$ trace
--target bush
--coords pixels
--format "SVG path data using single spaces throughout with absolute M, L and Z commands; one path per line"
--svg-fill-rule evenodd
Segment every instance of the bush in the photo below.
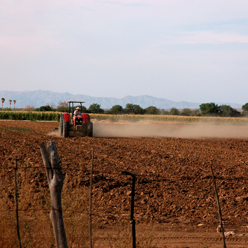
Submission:
M 159 109 L 154 106 L 150 106 L 145 109 L 145 114 L 149 114 L 154 115 L 159 114 Z
M 212 102 L 210 103 L 204 103 L 200 105 L 200 108 L 202 115 L 217 115 L 221 112 L 220 107 L 216 104 Z
M 180 114 L 184 116 L 191 116 L 192 114 L 192 113 L 191 109 L 187 108 L 184 108 Z
M 248 103 L 247 103 L 242 106 L 242 110 L 248 112 Z
M 91 113 L 104 113 L 104 110 L 100 108 L 100 105 L 96 103 L 94 103 L 90 105 L 88 109 L 88 112 Z
M 124 110 L 122 106 L 118 105 L 116 105 L 112 106 L 112 107 L 108 112 L 111 114 L 123 114 L 124 112 Z
M 162 115 L 169 115 L 170 114 L 168 110 L 163 109 L 159 109 L 159 114 Z
M 248 116 L 248 103 L 247 103 L 243 105 L 242 108 L 243 112 L 242 113 L 243 115 Z
M 231 107 L 232 106 L 226 105 L 222 105 L 218 108 L 220 108 L 220 115 L 226 117 L 237 117 L 241 116 L 241 113 Z
M 134 108 L 133 107 L 134 105 L 130 103 L 127 103 L 124 109 L 125 113 L 129 114 L 133 114 L 134 112 Z
M 61 112 L 68 112 L 68 103 L 65 101 L 59 101 L 57 106 L 56 111 Z
M 171 108 L 169 112 L 171 116 L 172 115 L 179 115 L 180 114 L 179 110 L 175 108 Z
M 138 105 L 136 104 L 127 103 L 129 104 L 126 104 L 125 109 L 124 108 L 125 113 L 130 114 L 144 114 L 145 110 Z
M 143 108 L 142 108 L 138 105 L 134 104 L 133 106 L 134 114 L 144 114 L 144 112 L 145 112 Z
M 201 111 L 198 109 L 195 109 L 191 110 L 191 116 L 201 116 Z
M 50 105 L 47 105 L 43 106 L 39 107 L 41 108 L 36 108 L 35 111 L 54 111 L 54 110 Z
M 57 107 L 56 110 L 58 112 L 68 112 L 68 107 L 64 107 L 60 106 L 62 107 Z

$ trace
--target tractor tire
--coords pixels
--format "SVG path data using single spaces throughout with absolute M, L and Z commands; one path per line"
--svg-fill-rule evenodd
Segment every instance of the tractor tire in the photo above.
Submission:
M 89 122 L 87 126 L 87 136 L 92 137 L 93 137 L 93 123 L 91 122 Z
M 65 121 L 63 121 L 63 137 L 69 137 L 69 123 Z
M 63 136 L 63 118 L 61 115 L 60 119 L 59 128 L 59 136 Z

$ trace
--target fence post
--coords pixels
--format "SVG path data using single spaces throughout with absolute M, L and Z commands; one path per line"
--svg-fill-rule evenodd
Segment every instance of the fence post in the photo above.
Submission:
M 90 183 L 90 188 L 89 205 L 89 234 L 90 244 L 90 248 L 92 248 L 92 193 L 93 177 L 93 170 L 94 154 L 94 149 L 92 152 L 92 161 L 91 166 Z
M 225 238 L 224 231 L 224 227 L 222 221 L 222 216 L 219 200 L 218 193 L 216 185 L 216 183 L 214 174 L 211 163 L 210 165 L 212 176 L 214 187 L 216 198 L 218 210 L 219 215 L 219 219 L 222 233 L 223 239 L 223 247 L 226 248 Z
M 21 242 L 19 228 L 19 222 L 18 207 L 18 197 L 17 182 L 17 159 L 15 159 L 14 175 L 15 189 L 15 197 L 16 213 L 16 222 L 17 232 L 19 247 L 20 248 L 22 247 Z
M 63 219 L 62 209 L 61 196 L 64 178 L 59 162 L 56 145 L 53 141 L 48 142 L 47 146 L 50 157 L 51 162 L 50 164 L 49 159 L 44 143 L 42 143 L 40 149 L 43 162 L 45 169 L 49 187 L 50 191 L 51 203 L 51 208 L 50 217 L 53 227 L 55 237 L 56 247 L 59 248 L 67 248 L 67 241 L 66 236 Z
M 136 231 L 134 213 L 134 201 L 135 191 L 135 187 L 136 175 L 126 171 L 123 171 L 122 174 L 124 175 L 128 175 L 132 176 L 132 191 L 131 195 L 132 193 L 131 206 L 131 216 L 132 230 L 133 246 L 133 248 L 136 248 Z

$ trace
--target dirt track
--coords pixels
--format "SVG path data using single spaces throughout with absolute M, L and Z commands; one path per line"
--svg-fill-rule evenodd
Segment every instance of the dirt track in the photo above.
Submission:
M 215 231 L 218 224 L 218 217 L 216 203 L 210 171 L 211 164 L 216 175 L 223 216 L 227 230 L 235 231 L 237 235 L 245 232 L 248 220 L 248 188 L 247 184 L 248 174 L 248 137 L 246 137 L 246 127 L 240 127 L 241 133 L 234 127 L 236 139 L 218 138 L 204 138 L 198 139 L 162 137 L 144 138 L 69 138 L 53 137 L 46 135 L 56 127 L 58 123 L 46 122 L 0 121 L 0 161 L 3 167 L 11 166 L 15 157 L 27 162 L 32 166 L 43 166 L 39 150 L 41 142 L 55 141 L 58 151 L 63 171 L 68 179 L 68 185 L 72 186 L 79 185 L 85 186 L 89 184 L 88 176 L 91 160 L 91 152 L 94 148 L 95 153 L 94 200 L 94 208 L 102 222 L 105 227 L 126 218 L 128 220 L 130 205 L 130 179 L 120 174 L 124 170 L 137 174 L 135 216 L 138 224 L 149 224 L 159 226 L 165 231 L 170 231 L 182 233 L 212 233 L 210 238 L 217 238 L 221 237 Z M 99 128 L 102 123 L 96 123 L 94 133 L 102 137 L 102 132 Z M 37 177 L 35 181 L 39 184 L 47 184 L 46 179 Z M 3 184 L 10 180 L 5 174 L 1 174 L 1 183 Z M 182 243 L 179 239 L 177 247 L 184 247 Z M 165 248 L 167 243 L 161 241 L 160 245 Z M 212 244 L 221 244 L 221 241 L 213 241 Z M 244 243 L 245 235 L 240 242 L 245 247 Z M 80 168 L 81 172 L 75 172 L 75 168 Z M 15 127 L 30 128 L 24 130 Z M 245 135 L 243 139 L 239 136 L 243 133 Z M 174 130 L 182 127 L 176 126 Z

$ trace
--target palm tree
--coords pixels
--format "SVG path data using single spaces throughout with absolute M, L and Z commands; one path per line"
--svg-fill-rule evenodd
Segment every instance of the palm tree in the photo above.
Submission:
M 14 106 L 14 110 L 15 108 L 16 100 L 13 100 Z
M 10 108 L 11 110 L 11 106 L 12 100 L 9 100 Z
M 5 102 L 5 98 L 1 98 L 2 104 L 2 110 L 3 108 L 3 103 Z

